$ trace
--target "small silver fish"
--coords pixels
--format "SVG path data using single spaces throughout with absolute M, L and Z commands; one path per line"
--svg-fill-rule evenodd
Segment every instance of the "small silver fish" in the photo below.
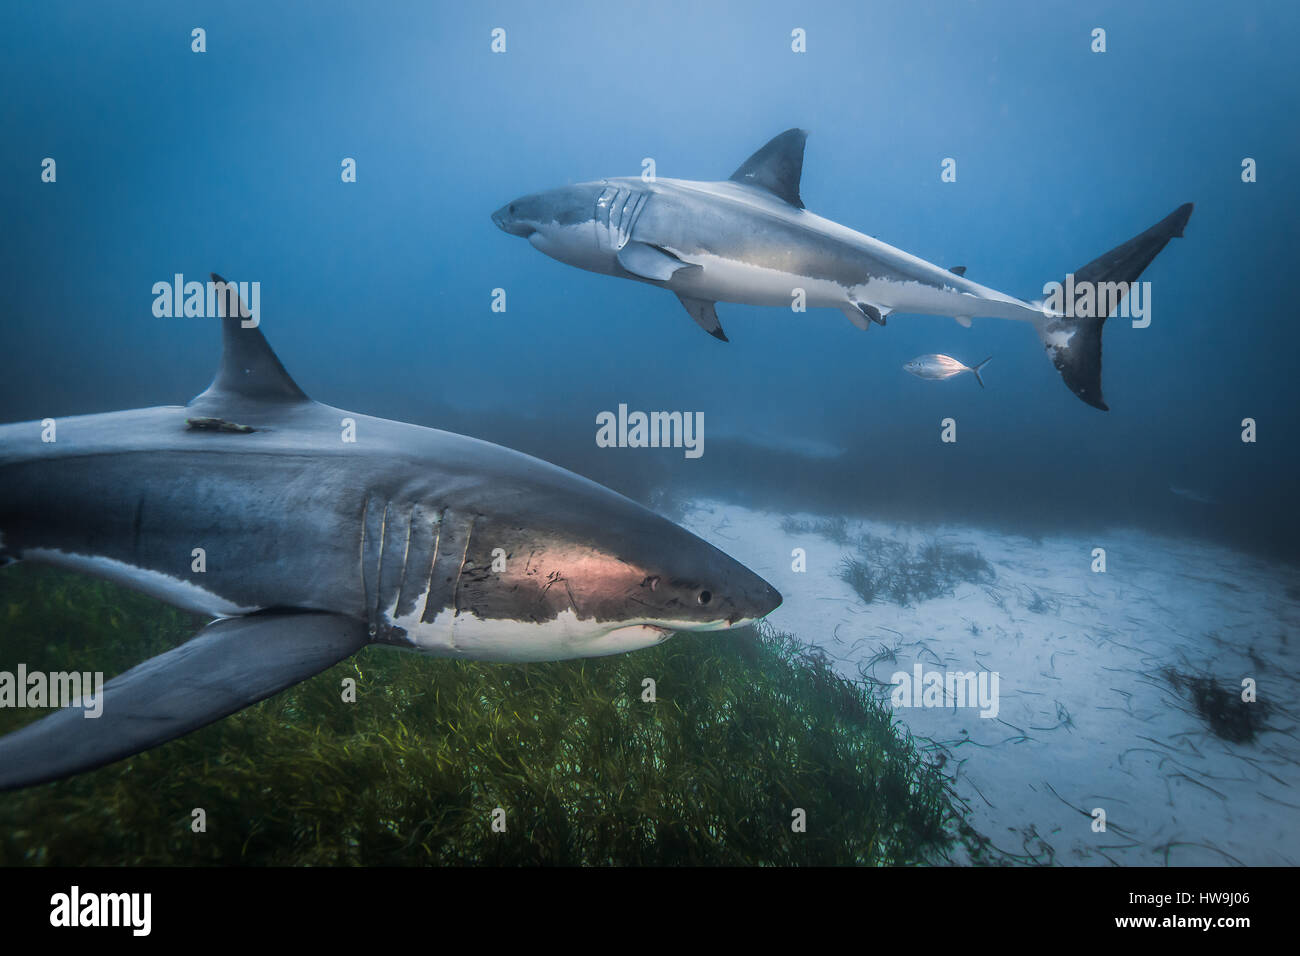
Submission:
M 903 369 L 923 379 L 936 380 L 947 379 L 964 372 L 972 372 L 982 388 L 985 386 L 979 372 L 993 357 L 987 358 L 972 368 L 949 356 L 941 354 L 926 354 L 904 363 Z

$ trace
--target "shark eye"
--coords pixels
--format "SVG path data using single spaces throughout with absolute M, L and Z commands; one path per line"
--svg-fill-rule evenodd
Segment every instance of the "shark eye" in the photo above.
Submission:
M 710 603 L 712 596 L 710 591 L 708 589 L 699 591 L 696 597 L 697 603 L 701 606 L 705 606 Z
M 508 208 L 509 214 L 514 215 L 516 212 L 516 208 L 515 204 L 510 204 Z
M 642 582 L 642 587 L 649 587 L 651 591 L 656 591 L 660 580 L 659 576 L 647 576 Z

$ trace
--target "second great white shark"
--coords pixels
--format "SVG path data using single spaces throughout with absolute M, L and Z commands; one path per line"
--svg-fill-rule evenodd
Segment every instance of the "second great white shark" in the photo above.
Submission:
M 792 128 L 772 139 L 722 183 L 672 179 L 614 178 L 568 186 L 518 198 L 494 212 L 492 219 L 504 232 L 524 238 L 549 257 L 590 271 L 646 282 L 674 291 L 692 318 L 715 338 L 726 341 L 714 307 L 717 301 L 790 308 L 796 288 L 803 290 L 806 306 L 840 309 L 860 329 L 884 323 L 891 312 L 947 315 L 968 326 L 973 317 L 992 317 L 1030 322 L 1068 387 L 1085 403 L 1106 411 L 1101 389 L 1101 330 L 1107 314 L 1075 317 L 967 280 L 964 267 L 944 268 L 805 210 L 799 191 L 807 131 Z M 1181 236 L 1193 208 L 1189 202 L 1146 231 L 1075 271 L 1074 284 L 1133 283 L 1171 238 Z M 1110 301 L 1111 312 L 1121 296 Z

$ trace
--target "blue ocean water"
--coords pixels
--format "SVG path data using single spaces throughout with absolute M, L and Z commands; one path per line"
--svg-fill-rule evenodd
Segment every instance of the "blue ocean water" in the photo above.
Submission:
M 153 283 L 219 273 L 261 285 L 261 327 L 305 392 L 333 405 L 483 436 L 550 459 L 647 501 L 657 486 L 797 509 L 1040 528 L 1130 525 L 1204 536 L 1294 560 L 1300 522 L 1294 499 L 1298 433 L 1293 310 L 1297 86 L 1291 61 L 1300 13 L 1293 4 L 794 3 L 482 4 L 140 4 L 112 8 L 90 2 L 4 6 L 0 251 L 6 294 L 0 422 L 187 401 L 210 381 L 219 343 L 214 321 L 153 315 Z M 668 292 L 561 266 L 494 227 L 489 213 L 514 197 L 557 185 L 638 173 L 651 157 L 660 176 L 722 180 L 770 137 L 794 125 L 810 130 L 801 193 L 810 210 L 1025 298 L 1191 200 L 1192 222 L 1144 274 L 1155 290 L 1150 328 L 1107 323 L 1103 381 L 1110 412 L 1085 407 L 1063 385 L 1028 325 L 987 318 L 964 330 L 949 318 L 895 315 L 886 329 L 857 330 L 838 312 L 718 306 L 729 344 L 703 335 Z M 679 450 L 597 449 L 595 415 L 618 407 L 704 412 L 706 454 L 690 461 Z M 970 376 L 935 384 L 906 375 L 903 362 L 934 351 L 972 363 L 993 354 L 982 392 Z M 959 420 L 957 444 L 939 443 L 941 418 Z M 1258 442 L 1241 442 L 1241 421 L 1257 420 Z M 939 179 L 945 157 L 957 159 L 957 182 Z M 40 181 L 45 157 L 57 160 L 57 182 Z M 343 158 L 356 160 L 356 183 L 340 181 Z M 206 53 L 191 52 L 193 28 L 206 30 Z M 1245 157 L 1257 161 L 1258 182 L 1241 181 Z M 1106 29 L 1107 52 L 1091 52 L 1095 27 Z M 1171 484 L 1213 499 L 1206 504 L 1170 493 Z M 493 29 L 505 29 L 506 52 L 491 52 Z M 791 51 L 793 29 L 806 31 L 806 53 Z M 507 311 L 493 312 L 493 289 L 506 289 Z M 841 451 L 821 458 L 790 444 Z

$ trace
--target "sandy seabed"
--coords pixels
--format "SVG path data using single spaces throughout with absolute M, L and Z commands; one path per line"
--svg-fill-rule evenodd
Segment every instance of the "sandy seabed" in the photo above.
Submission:
M 827 516 L 765 512 L 712 500 L 695 501 L 681 523 L 761 574 L 782 592 L 785 603 L 767 619 L 772 625 L 822 649 L 843 676 L 891 684 L 897 672 L 998 672 L 997 717 L 980 717 L 980 707 L 899 706 L 894 713 L 954 779 L 956 792 L 969 806 L 969 822 L 1001 851 L 1029 862 L 1090 865 L 1295 865 L 1300 862 L 1300 721 L 1296 720 L 1300 642 L 1300 577 L 1295 570 L 1205 542 L 1118 529 L 1091 537 L 1031 538 L 968 526 L 920 527 L 876 521 L 848 521 L 850 543 L 864 534 L 919 545 L 929 541 L 977 550 L 996 571 L 992 583 L 958 583 L 954 594 L 908 605 L 863 601 L 837 573 L 843 558 L 858 553 L 855 543 L 838 544 L 818 532 L 790 533 L 781 528 L 786 518 L 814 527 Z M 1221 686 L 1238 688 L 1250 677 L 1267 712 L 1264 728 L 1250 743 L 1219 738 L 1193 705 L 1188 691 L 1168 679 L 1172 672 L 1213 677 Z M 1106 549 L 1106 573 L 1093 572 L 1093 549 Z M 795 548 L 806 554 L 806 571 L 793 570 Z M 1096 809 L 1105 812 L 1105 832 L 1095 829 Z

